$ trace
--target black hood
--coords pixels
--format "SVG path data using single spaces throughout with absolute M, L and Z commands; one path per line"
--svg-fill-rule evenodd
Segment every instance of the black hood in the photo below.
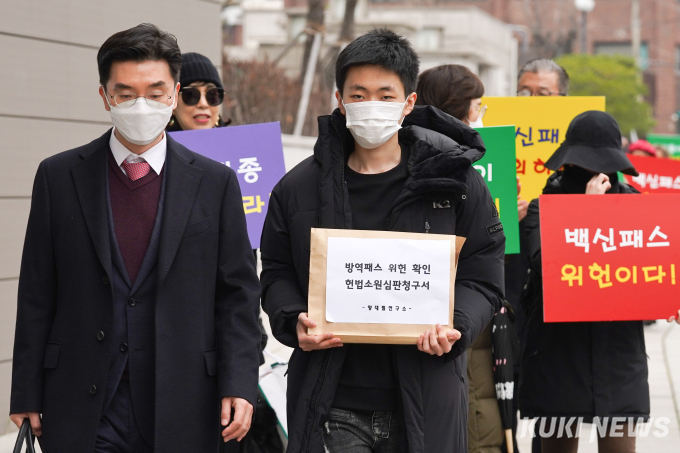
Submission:
M 467 172 L 471 165 L 483 157 L 486 149 L 479 133 L 472 128 L 455 118 L 431 106 L 418 106 L 405 118 L 399 133 L 399 142 L 410 147 L 408 169 L 410 176 L 405 188 L 417 194 L 427 192 L 454 192 L 463 194 L 467 192 Z M 345 116 L 337 109 L 330 115 L 319 117 L 319 137 L 314 149 L 315 158 L 323 167 L 333 163 L 344 162 L 354 149 L 354 140 L 346 125 Z
M 484 157 L 486 149 L 481 136 L 477 131 L 456 118 L 432 106 L 416 106 L 412 112 L 404 118 L 403 129 L 415 126 L 425 129 L 429 132 L 424 139 L 428 140 L 434 147 L 439 149 L 443 152 L 463 157 L 473 163 L 480 160 Z

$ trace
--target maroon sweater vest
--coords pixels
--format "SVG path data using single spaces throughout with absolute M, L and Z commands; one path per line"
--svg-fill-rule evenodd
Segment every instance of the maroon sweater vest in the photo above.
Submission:
M 149 246 L 156 219 L 162 183 L 162 178 L 151 169 L 147 175 L 135 181 L 130 180 L 116 163 L 112 153 L 109 153 L 109 189 L 114 228 L 119 249 L 131 283 L 136 279 Z

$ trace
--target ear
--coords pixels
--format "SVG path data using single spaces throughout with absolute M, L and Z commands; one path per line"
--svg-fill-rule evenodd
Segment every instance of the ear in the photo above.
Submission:
M 173 111 L 177 108 L 178 102 L 179 93 L 180 87 L 180 83 L 178 82 L 175 87 L 174 94 L 173 105 L 172 107 Z
M 401 119 L 400 123 L 403 121 L 404 117 L 411 113 L 413 111 L 417 97 L 417 94 L 414 92 L 407 97 L 406 101 L 406 105 L 404 109 L 402 118 Z
M 99 93 L 104 103 L 104 106 L 106 111 L 110 111 L 110 106 L 107 100 L 107 95 L 104 89 L 104 87 L 100 86 L 99 89 Z
M 342 101 L 342 96 L 339 91 L 340 90 L 336 90 L 335 96 L 338 104 L 338 107 L 343 115 L 346 115 L 346 113 L 344 105 Z

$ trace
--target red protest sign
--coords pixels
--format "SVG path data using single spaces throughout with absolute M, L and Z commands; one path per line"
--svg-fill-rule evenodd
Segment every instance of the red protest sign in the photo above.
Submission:
M 540 209 L 544 310 L 544 322 L 608 321 L 662 319 L 676 315 L 680 306 L 680 214 L 676 208 L 680 203 L 680 194 L 629 195 L 545 195 L 540 197 Z
M 636 177 L 624 175 L 626 182 L 638 190 L 643 193 L 680 193 L 680 160 L 674 160 L 670 159 L 628 155 L 629 159 L 640 175 Z

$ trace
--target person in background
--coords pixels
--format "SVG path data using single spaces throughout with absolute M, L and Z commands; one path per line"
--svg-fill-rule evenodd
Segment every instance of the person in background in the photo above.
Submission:
M 543 432 L 554 434 L 542 439 L 542 453 L 577 452 L 579 438 L 565 436 L 557 428 L 551 431 L 550 427 L 574 418 L 583 417 L 585 423 L 592 423 L 594 417 L 622 417 L 626 420 L 648 420 L 650 411 L 648 372 L 642 321 L 545 323 L 543 317 L 542 265 L 539 207 L 539 198 L 530 203 L 525 223 L 528 240 L 528 250 L 531 266 L 530 277 L 521 301 L 527 318 L 525 347 L 522 354 L 519 399 L 521 416 L 530 418 L 539 417 L 544 425 Z M 637 176 L 637 172 L 621 148 L 621 134 L 616 120 L 604 111 L 588 111 L 577 116 L 570 124 L 564 142 L 544 165 L 557 173 L 550 176 L 542 194 L 582 194 L 593 195 L 638 193 L 635 189 L 618 180 L 617 172 Z M 635 437 L 630 435 L 633 426 L 623 425 L 623 437 L 612 437 L 609 432 L 598 439 L 599 452 L 629 453 L 635 451 Z
M 468 423 L 468 453 L 500 453 L 504 438 L 502 425 L 496 397 L 493 369 L 491 325 L 490 323 L 476 339 L 467 352 L 468 363 L 467 369 L 469 400 Z M 417 98 L 417 105 L 431 105 L 467 124 L 477 121 L 480 114 L 481 98 L 484 93 L 484 87 L 480 79 L 465 66 L 450 64 L 429 69 L 420 74 L 416 90 Z
M 537 58 L 528 61 L 520 70 L 518 75 L 517 96 L 567 96 L 569 88 L 569 76 L 565 69 L 552 60 L 541 58 Z
M 640 139 L 629 145 L 628 149 L 628 153 L 633 156 L 650 157 L 657 157 L 657 151 L 654 146 L 646 140 Z
M 518 75 L 517 92 L 517 96 L 527 97 L 528 96 L 567 96 L 569 88 L 569 76 L 565 69 L 550 59 L 537 58 L 528 61 L 520 70 Z M 528 202 L 520 198 L 518 208 L 519 220 L 522 221 L 526 215 L 528 206 Z M 518 195 L 521 191 L 521 184 L 518 176 Z
M 110 115 L 114 127 L 90 143 L 46 158 L 37 169 L 22 259 L 17 308 L 10 417 L 18 426 L 28 417 L 35 432 L 42 435 L 45 452 L 150 453 L 216 452 L 222 440 L 243 439 L 249 429 L 257 394 L 258 360 L 261 336 L 257 323 L 260 288 L 248 235 L 237 174 L 226 166 L 187 150 L 164 131 L 178 98 L 181 52 L 175 37 L 148 23 L 109 36 L 97 53 L 100 104 Z
M 468 125 L 477 123 L 480 117 L 481 105 L 481 99 L 484 94 L 484 87 L 479 77 L 472 72 L 465 66 L 450 64 L 429 69 L 420 74 L 416 91 L 417 97 L 416 105 L 431 105 L 463 122 Z
M 626 153 L 628 153 L 630 142 L 630 140 L 624 134 L 621 138 L 622 144 L 622 150 Z
M 668 150 L 665 146 L 659 144 L 655 144 L 654 146 L 656 154 L 656 157 L 661 158 L 670 158 L 670 154 Z
M 180 74 L 180 95 L 172 116 L 166 130 L 170 132 L 174 131 L 204 129 L 227 126 L 231 121 L 223 121 L 220 114 L 220 109 L 224 99 L 225 92 L 219 74 L 211 61 L 206 57 L 197 53 L 184 53 L 182 57 L 182 70 Z

